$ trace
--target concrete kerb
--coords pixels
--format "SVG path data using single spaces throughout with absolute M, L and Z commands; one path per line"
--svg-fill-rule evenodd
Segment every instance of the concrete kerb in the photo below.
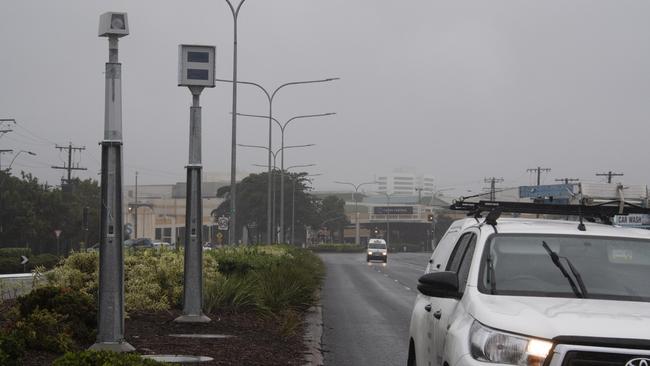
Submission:
M 305 357 L 305 366 L 323 366 L 322 341 L 323 328 L 322 307 L 320 300 L 320 290 L 316 294 L 317 304 L 311 307 L 307 312 L 306 319 L 306 329 L 304 337 L 304 342 L 307 348 L 307 351 Z

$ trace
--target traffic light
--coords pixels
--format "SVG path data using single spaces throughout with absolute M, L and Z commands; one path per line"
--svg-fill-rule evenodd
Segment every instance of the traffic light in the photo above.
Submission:
M 433 222 L 434 215 L 432 214 L 428 214 L 427 219 L 429 222 Z

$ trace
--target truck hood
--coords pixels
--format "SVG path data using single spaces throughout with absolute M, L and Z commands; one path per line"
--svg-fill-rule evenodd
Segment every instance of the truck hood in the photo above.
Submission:
M 471 302 L 469 306 L 469 312 L 474 318 L 486 326 L 514 333 L 547 339 L 551 339 L 558 336 L 575 336 L 638 339 L 650 339 L 650 303 L 641 302 L 583 299 L 507 296 L 482 294 L 474 288 Z

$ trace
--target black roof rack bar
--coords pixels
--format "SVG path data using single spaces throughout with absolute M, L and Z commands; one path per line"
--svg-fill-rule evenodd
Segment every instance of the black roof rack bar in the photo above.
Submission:
M 501 210 L 501 212 L 514 213 L 540 214 L 555 215 L 565 215 L 598 218 L 604 221 L 609 221 L 613 216 L 621 214 L 625 215 L 630 214 L 650 214 L 650 209 L 622 201 L 623 212 L 620 213 L 621 201 L 612 201 L 594 205 L 577 204 L 579 205 L 542 203 L 522 202 L 487 201 L 471 202 L 459 201 L 453 203 L 450 207 L 451 210 L 455 210 L 468 211 L 468 216 L 480 217 L 481 212 L 489 212 L 495 209 Z

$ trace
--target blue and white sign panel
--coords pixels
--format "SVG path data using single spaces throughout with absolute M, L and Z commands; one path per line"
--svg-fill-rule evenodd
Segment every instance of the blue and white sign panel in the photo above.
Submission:
M 519 186 L 519 198 L 539 198 L 543 197 L 545 198 L 549 197 L 558 198 L 570 198 L 574 196 L 574 189 L 575 185 L 571 184 L 559 184 L 555 185 L 526 186 Z
M 650 215 L 644 214 L 631 214 L 627 215 L 618 215 L 614 216 L 613 223 L 616 225 L 628 227 L 646 228 L 650 228 Z

